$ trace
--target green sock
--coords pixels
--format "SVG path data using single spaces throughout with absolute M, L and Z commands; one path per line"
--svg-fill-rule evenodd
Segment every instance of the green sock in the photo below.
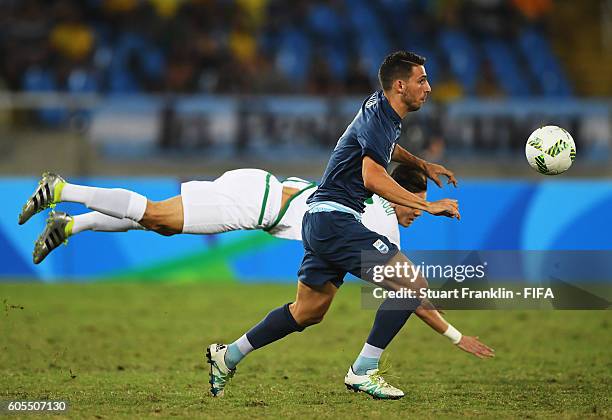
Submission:
M 72 236 L 72 231 L 74 224 L 74 219 L 73 219 L 68 223 L 67 223 L 64 229 L 64 231 L 66 235 L 66 237 L 68 237 Z

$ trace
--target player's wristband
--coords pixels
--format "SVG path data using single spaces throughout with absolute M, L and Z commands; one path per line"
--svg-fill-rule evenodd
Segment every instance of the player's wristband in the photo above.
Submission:
M 443 335 L 451 340 L 452 343 L 456 345 L 457 344 L 461 341 L 462 335 L 457 329 L 450 324 L 449 324 L 447 329 L 444 333 Z

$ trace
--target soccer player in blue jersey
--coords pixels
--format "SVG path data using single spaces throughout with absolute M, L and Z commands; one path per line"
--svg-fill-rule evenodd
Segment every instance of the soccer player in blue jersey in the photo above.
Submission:
M 237 365 L 248 353 L 321 321 L 348 272 L 369 282 L 373 266 L 412 264 L 387 238 L 369 230 L 361 223 L 365 200 L 375 193 L 393 203 L 437 215 L 460 219 L 457 200 L 445 199 L 431 202 L 406 190 L 390 177 L 385 169 L 391 160 L 418 169 L 440 186 L 440 175 L 448 176 L 448 183 L 457 184 L 453 173 L 442 166 L 421 160 L 396 144 L 401 131 L 401 121 L 408 113 L 419 110 L 431 92 L 424 66 L 425 59 L 410 52 L 400 51 L 388 55 L 380 66 L 379 79 L 382 89 L 366 99 L 356 116 L 339 140 L 331 156 L 318 190 L 308 200 L 309 210 L 304 216 L 302 228 L 304 255 L 298 274 L 297 295 L 295 300 L 272 311 L 259 323 L 230 345 L 212 344 L 207 349 L 207 359 L 211 366 L 210 373 L 211 392 L 215 396 L 222 396 L 228 380 L 233 377 Z M 379 373 L 378 363 L 381 353 L 405 323 L 412 311 L 426 311 L 431 315 L 425 321 L 435 330 L 445 335 L 462 349 L 481 357 L 493 356 L 492 350 L 473 337 L 463 336 L 442 318 L 428 301 L 420 300 L 396 310 L 385 310 L 385 304 L 381 305 L 367 343 L 345 378 L 346 387 L 365 392 L 377 398 L 396 399 L 405 395 L 402 391 L 388 384 Z M 380 285 L 392 291 L 407 288 L 417 290 L 428 285 L 422 276 L 402 277 L 399 273 L 385 278 Z M 367 252 L 367 264 L 363 258 L 363 251 Z

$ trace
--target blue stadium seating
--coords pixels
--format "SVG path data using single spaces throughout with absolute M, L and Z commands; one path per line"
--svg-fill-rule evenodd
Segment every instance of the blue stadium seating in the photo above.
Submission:
M 327 61 L 332 75 L 337 81 L 344 80 L 347 75 L 348 71 L 348 55 L 346 49 L 334 46 L 329 46 L 331 47 L 324 48 L 324 55 Z
M 463 86 L 466 93 L 472 96 L 475 92 L 481 61 L 481 57 L 469 38 L 464 33 L 453 30 L 441 30 L 439 37 L 439 45 L 447 57 L 450 65 L 451 71 L 458 79 Z
M 67 81 L 67 87 L 69 92 L 74 93 L 95 93 L 98 89 L 98 82 L 94 75 L 90 72 L 82 69 L 76 69 L 71 71 Z
M 81 69 L 73 69 L 70 74 L 67 81 L 67 88 L 70 93 L 96 93 L 99 88 L 97 78 L 89 71 Z M 82 109 L 76 111 L 71 117 L 75 121 L 83 122 L 84 121 L 89 121 L 91 117 L 91 110 L 86 110 Z
M 510 46 L 504 41 L 500 39 L 485 39 L 482 44 L 484 52 L 491 64 L 494 73 L 500 85 L 506 94 L 513 96 L 529 96 L 532 91 L 530 87 L 529 80 L 524 77 L 525 71 L 518 64 L 516 56 Z
M 140 91 L 138 84 L 133 75 L 132 75 L 126 70 L 120 67 L 111 67 L 109 74 L 109 82 L 108 86 L 109 90 L 109 93 L 119 94 L 126 93 L 136 93 Z
M 308 19 L 308 24 L 310 29 L 319 39 L 327 44 L 331 44 L 338 45 L 342 43 L 343 39 L 343 21 L 332 8 L 324 4 L 318 4 L 310 8 Z
M 519 26 L 516 39 L 508 40 L 475 37 L 478 31 L 462 13 L 471 10 L 461 6 L 462 1 L 443 4 L 429 0 L 323 0 L 304 4 L 294 10 L 289 2 L 266 2 L 263 19 L 252 28 L 257 40 L 257 54 L 273 65 L 295 86 L 295 90 L 302 91 L 315 62 L 325 61 L 333 78 L 342 86 L 349 74 L 349 63 L 357 63 L 367 74 L 375 87 L 380 62 L 386 54 L 400 48 L 417 52 L 427 57 L 427 69 L 430 80 L 435 83 L 442 74 L 453 76 L 468 96 L 474 96 L 484 63 L 490 64 L 498 85 L 510 96 L 543 95 L 550 97 L 566 97 L 572 95 L 571 85 L 549 43 L 546 33 L 527 25 Z M 82 2 L 73 2 L 76 9 L 80 3 L 87 3 L 94 8 L 85 20 L 94 33 L 96 50 L 84 67 L 94 69 L 98 80 L 81 79 L 78 71 L 66 87 L 70 91 L 97 91 L 101 93 L 135 93 L 144 90 L 159 91 L 170 59 L 176 58 L 168 48 L 173 38 L 164 39 L 169 32 L 160 33 L 147 27 L 143 22 L 156 23 L 155 13 L 142 15 L 142 22 L 136 25 L 123 25 L 104 17 L 99 18 L 94 14 L 103 4 L 103 0 L 89 0 Z M 234 54 L 224 37 L 233 30 L 234 21 L 219 8 L 218 18 L 229 20 L 224 24 L 219 23 L 221 29 L 199 28 L 209 34 L 220 31 L 222 41 L 217 44 L 219 56 Z M 26 87 L 24 71 L 24 89 L 31 91 L 50 89 L 45 77 L 53 79 L 55 69 L 49 75 L 33 74 Z M 175 16 L 165 18 L 169 28 L 189 20 L 190 5 L 185 4 Z M 205 52 L 197 52 L 193 62 L 197 66 L 208 58 Z M 194 72 L 189 86 L 197 82 L 198 72 Z M 75 65 L 68 60 L 61 68 L 69 68 Z M 190 42 L 188 48 L 201 51 Z M 446 19 L 453 13 L 456 19 Z M 217 13 L 213 6 L 210 13 Z
M 138 82 L 129 70 L 129 59 L 133 56 L 137 57 L 146 75 L 153 78 L 161 77 L 164 67 L 164 62 L 163 57 L 158 50 L 147 43 L 143 37 L 137 34 L 131 33 L 126 33 L 119 38 L 116 44 L 108 75 L 109 79 L 109 91 L 112 93 L 134 93 L 141 90 Z
M 387 22 L 396 34 L 400 34 L 405 33 L 411 29 L 407 27 L 409 14 L 413 11 L 413 6 L 410 2 L 403 0 L 383 0 L 379 2 L 381 8 L 385 15 Z
M 305 84 L 310 65 L 310 42 L 302 30 L 291 28 L 283 32 L 280 36 L 279 43 L 279 47 L 276 58 L 276 66 L 292 81 L 299 84 Z
M 330 6 L 323 4 L 318 4 L 311 7 L 308 17 L 308 24 L 310 33 L 314 34 L 314 42 L 322 57 L 327 63 L 333 78 L 339 81 L 346 77 L 348 69 L 348 55 L 346 49 L 347 40 L 345 38 L 345 28 L 343 19 Z
M 539 88 L 545 96 L 560 97 L 566 97 L 571 96 L 571 88 L 563 72 L 546 39 L 538 32 L 534 30 L 528 30 L 521 33 L 517 41 L 518 46 L 523 56 L 535 79 L 538 83 Z
M 379 66 L 384 57 L 390 50 L 390 45 L 381 29 L 383 27 L 378 17 L 371 9 L 368 3 L 358 0 L 348 0 L 349 23 L 351 27 L 351 31 L 361 60 L 372 81 L 376 79 Z
M 158 48 L 150 44 L 148 44 L 146 48 L 140 51 L 141 64 L 145 73 L 148 78 L 155 80 L 160 80 L 163 76 L 166 67 L 165 58 L 161 50 Z
M 36 67 L 32 67 L 27 69 L 23 77 L 23 89 L 27 92 L 33 92 L 52 93 L 57 91 L 58 87 L 50 70 L 43 69 Z M 36 112 L 37 115 L 40 122 L 46 125 L 55 127 L 59 125 L 67 119 L 67 112 L 63 109 L 44 108 Z

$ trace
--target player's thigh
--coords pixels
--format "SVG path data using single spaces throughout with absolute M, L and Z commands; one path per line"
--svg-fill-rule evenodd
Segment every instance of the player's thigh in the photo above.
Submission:
M 380 271 L 385 273 L 382 279 L 378 279 L 375 283 L 377 286 L 389 290 L 397 291 L 405 289 L 412 290 L 419 296 L 423 288 L 428 288 L 428 282 L 417 266 L 416 266 L 401 252 L 397 252 L 386 264 L 383 270 L 388 267 L 388 271 Z M 418 298 L 416 299 L 405 299 L 405 303 L 397 302 L 402 305 L 408 305 L 408 307 L 403 307 L 413 310 L 419 306 L 426 310 L 435 309 L 434 305 L 426 298 Z
M 386 270 L 382 269 L 381 271 L 386 274 L 383 278 L 382 282 L 379 282 L 379 285 L 391 290 L 397 290 L 403 288 L 409 288 L 417 290 L 428 287 L 428 282 L 419 269 L 406 255 L 401 252 L 397 252 L 385 265 L 385 267 L 390 267 Z

